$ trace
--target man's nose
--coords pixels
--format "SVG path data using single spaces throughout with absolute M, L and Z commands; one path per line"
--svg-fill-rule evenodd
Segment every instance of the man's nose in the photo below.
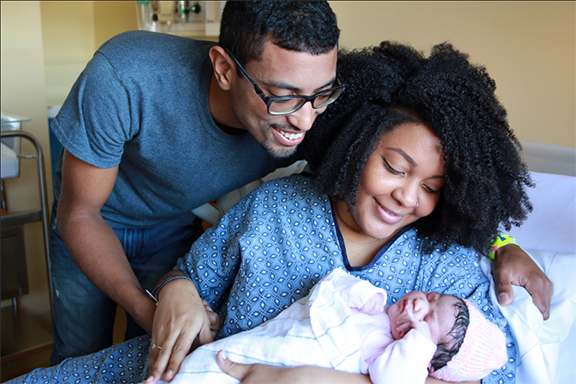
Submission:
M 315 109 L 313 108 L 311 103 L 307 102 L 297 111 L 289 115 L 288 114 L 288 119 L 291 124 L 296 127 L 305 132 L 311 129 L 315 119 L 325 108 Z

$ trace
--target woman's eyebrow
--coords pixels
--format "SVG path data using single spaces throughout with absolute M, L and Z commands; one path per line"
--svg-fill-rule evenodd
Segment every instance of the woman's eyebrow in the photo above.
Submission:
M 386 147 L 386 149 L 394 151 L 398 153 L 406 159 L 412 166 L 416 166 L 418 165 L 413 158 L 406 153 L 406 152 L 399 148 L 391 147 Z M 445 175 L 436 175 L 431 178 L 436 178 L 445 179 Z
M 416 166 L 417 164 L 412 157 L 407 154 L 406 152 L 399 148 L 387 147 L 385 148 L 394 151 L 398 153 L 406 159 L 412 166 Z

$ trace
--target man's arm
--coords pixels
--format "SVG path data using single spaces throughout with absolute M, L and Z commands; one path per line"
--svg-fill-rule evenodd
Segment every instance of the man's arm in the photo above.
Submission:
M 115 233 L 102 217 L 100 211 L 112 191 L 117 177 L 118 167 L 104 169 L 93 166 L 75 157 L 65 150 L 63 161 L 63 173 L 62 190 L 58 208 L 58 229 L 74 261 L 91 282 L 127 311 L 147 332 L 151 332 L 155 306 L 154 301 L 146 295 L 131 268 L 121 245 Z
M 492 264 L 492 272 L 496 286 L 498 300 L 501 305 L 505 306 L 513 302 L 514 296 L 512 285 L 523 286 L 530 294 L 534 303 L 543 315 L 544 320 L 549 319 L 551 298 L 553 290 L 553 284 L 544 273 L 523 249 L 516 245 L 512 244 L 507 244 L 496 251 L 494 260 Z
M 157 344 L 162 348 L 151 350 L 149 376 L 144 384 L 156 384 L 164 376 L 165 381 L 171 381 L 179 371 L 181 364 L 191 349 L 213 341 L 220 326 L 220 317 L 210 309 L 207 303 L 202 301 L 194 284 L 186 278 L 172 278 L 177 277 L 186 277 L 182 271 L 173 270 L 167 273 L 160 281 L 157 286 L 163 288 L 157 293 L 158 305 L 154 319 L 154 324 L 151 341 L 152 345 Z

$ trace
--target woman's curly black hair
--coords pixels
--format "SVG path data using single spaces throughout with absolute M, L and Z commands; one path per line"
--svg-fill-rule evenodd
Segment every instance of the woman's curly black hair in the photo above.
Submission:
M 509 230 L 512 225 L 521 225 L 532 208 L 524 187 L 534 185 L 519 153 L 521 147 L 508 124 L 505 110 L 495 95 L 495 83 L 486 72 L 484 67 L 471 64 L 467 56 L 446 43 L 434 46 L 428 59 L 409 46 L 391 42 L 382 42 L 379 46 L 339 53 L 338 71 L 347 91 L 318 118 L 308 135 L 303 154 L 314 172 L 314 186 L 322 193 L 343 198 L 353 204 L 367 159 L 376 148 L 383 134 L 406 122 L 424 123 L 439 137 L 446 162 L 445 174 L 446 180 L 440 199 L 433 213 L 417 222 L 419 236 L 428 238 L 423 252 L 432 252 L 434 248 L 456 243 L 483 253 L 488 251 L 491 240 L 503 229 Z

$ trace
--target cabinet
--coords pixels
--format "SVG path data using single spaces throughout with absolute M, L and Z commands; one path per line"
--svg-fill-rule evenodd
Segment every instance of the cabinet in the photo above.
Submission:
M 37 351 L 51 348 L 53 344 L 53 337 L 46 329 L 40 326 L 29 313 L 20 309 L 18 305 L 18 297 L 28 293 L 28 280 L 26 268 L 26 258 L 23 234 L 24 225 L 35 222 L 41 222 L 44 248 L 47 266 L 51 314 L 53 319 L 52 290 L 51 278 L 49 271 L 48 215 L 44 162 L 42 148 L 34 136 L 22 131 L 2 131 L 1 133 L 2 142 L 6 143 L 22 139 L 29 141 L 36 151 L 36 155 L 24 157 L 36 160 L 36 164 L 38 180 L 37 186 L 40 193 L 40 209 L 31 209 L 27 211 L 10 213 L 3 211 L 1 217 L 1 259 L 2 289 L 1 296 L 2 300 L 12 299 L 12 306 L 2 307 L 1 318 L 2 335 L 1 356 L 2 364 L 24 357 Z M 23 157 L 18 154 L 18 162 Z M 2 191 L 5 185 L 2 180 Z M 4 209 L 4 193 L 2 199 Z

